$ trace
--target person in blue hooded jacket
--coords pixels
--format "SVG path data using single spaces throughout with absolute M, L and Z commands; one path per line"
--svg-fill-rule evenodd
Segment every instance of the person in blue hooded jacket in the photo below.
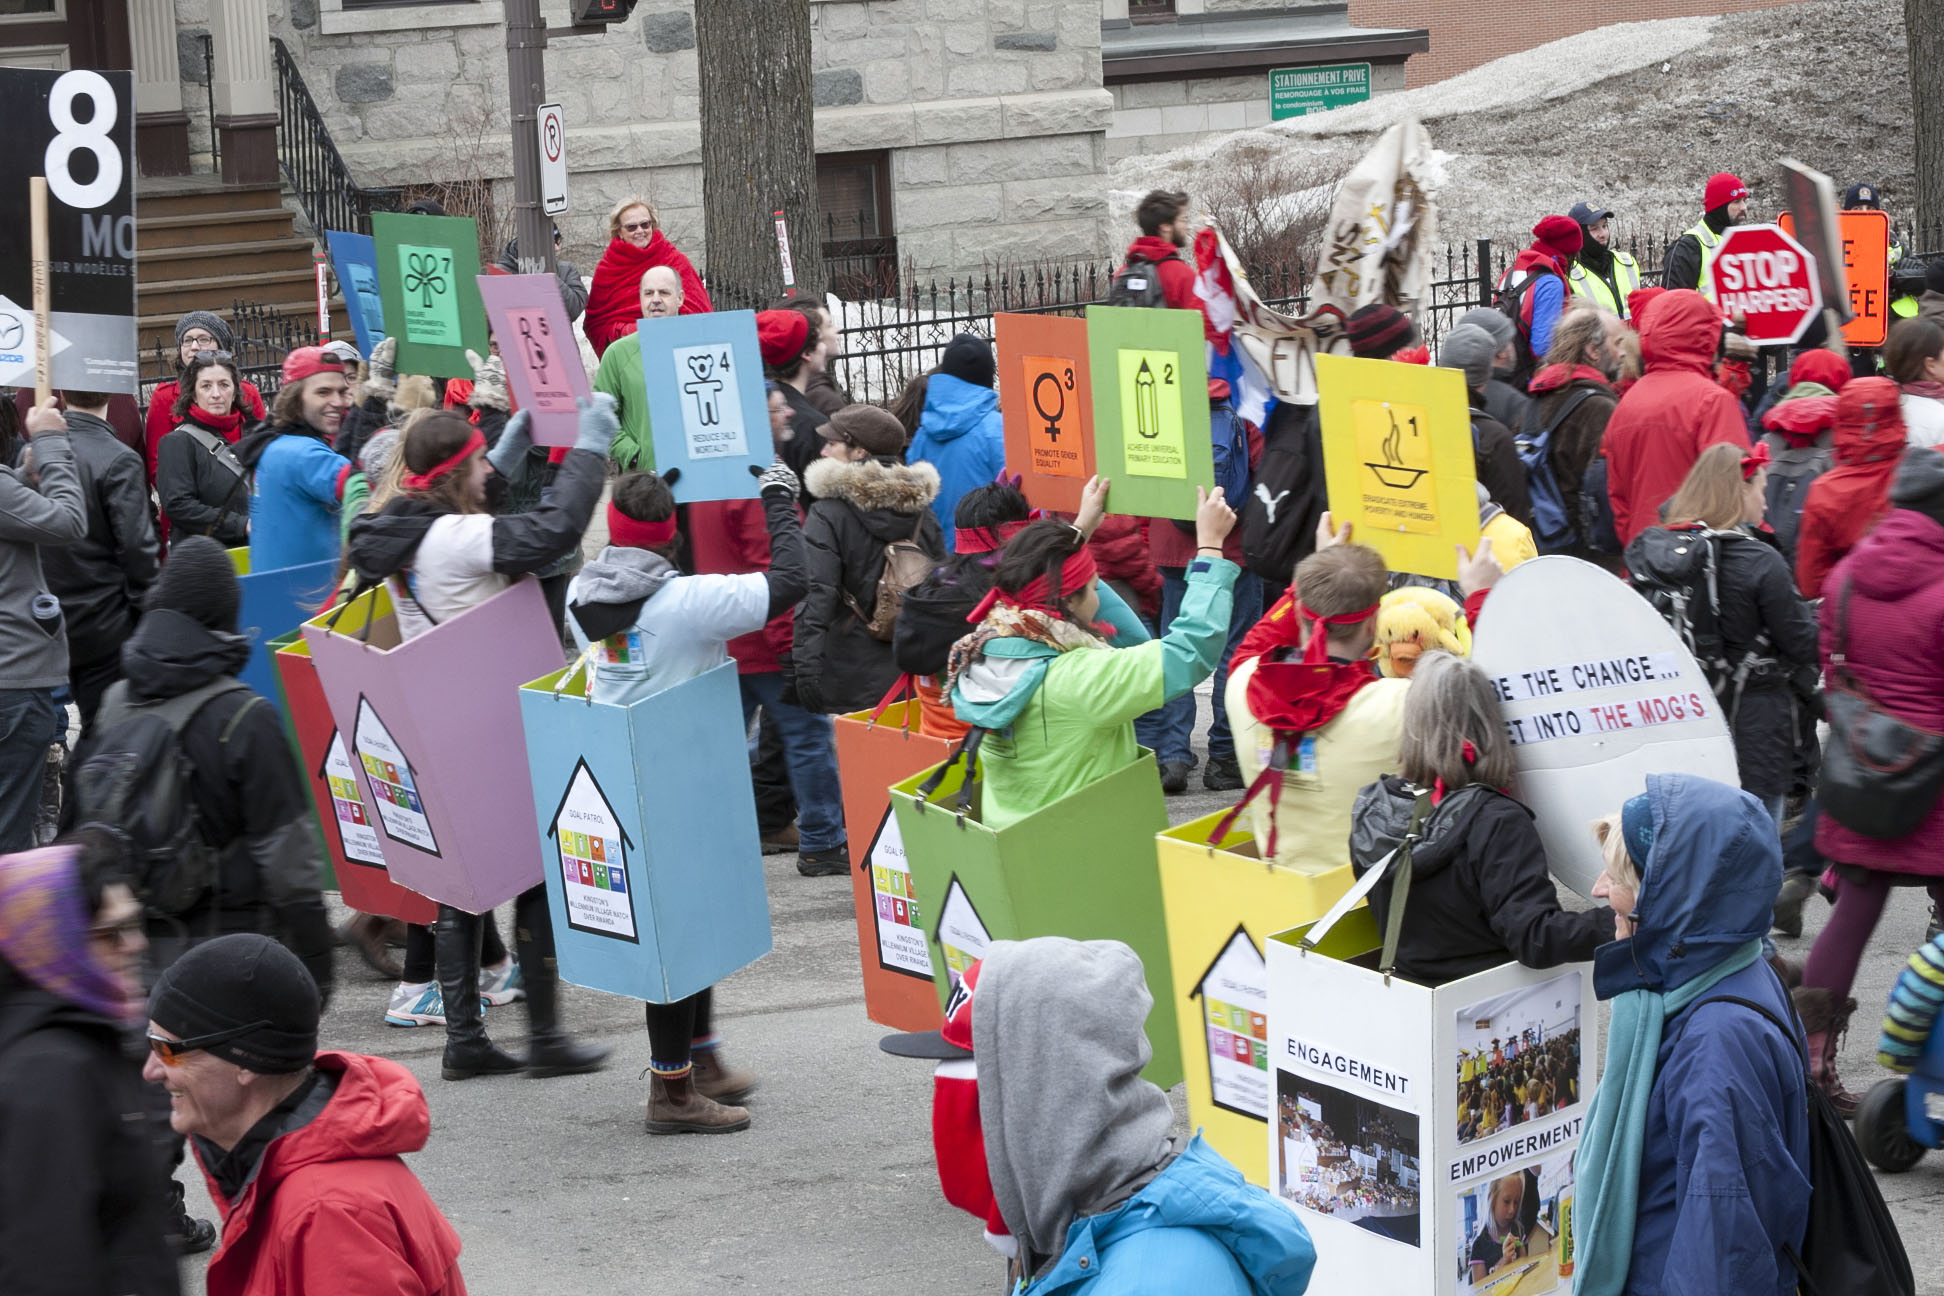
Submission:
M 1798 1276 L 1787 1252 L 1803 1245 L 1811 1188 L 1806 1052 L 1786 989 L 1760 953 L 1781 879 L 1780 844 L 1763 803 L 1739 789 L 1687 774 L 1648 775 L 1647 790 L 1599 825 L 1607 865 L 1592 890 L 1615 909 L 1616 940 L 1595 952 L 1595 993 L 1613 1005 L 1604 1070 L 1575 1162 L 1575 1296 L 1682 1295 L 1791 1296 Z M 1730 998 L 1760 1005 L 1770 1017 Z
M 994 942 L 954 989 L 941 1029 L 886 1037 L 885 1052 L 935 1060 L 933 1133 L 941 1188 L 948 1201 L 984 1221 L 987 1240 L 1009 1260 L 1008 1286 L 1016 1296 L 1131 1296 L 1137 1293 L 1194 1293 L 1198 1296 L 1302 1296 L 1315 1264 L 1315 1248 L 1298 1215 L 1252 1184 L 1201 1138 L 1170 1137 L 1173 1116 L 1166 1094 L 1138 1074 L 1153 1055 L 1143 1027 L 1152 1004 L 1139 957 L 1121 942 L 1046 938 Z
M 966 492 L 993 481 L 1005 464 L 1002 421 L 995 389 L 996 363 L 991 344 L 973 334 L 960 333 L 947 345 L 938 368 L 926 377 L 924 410 L 906 454 L 907 463 L 928 462 L 938 471 L 942 487 L 930 505 L 943 530 L 947 551 L 953 547 L 956 503 Z

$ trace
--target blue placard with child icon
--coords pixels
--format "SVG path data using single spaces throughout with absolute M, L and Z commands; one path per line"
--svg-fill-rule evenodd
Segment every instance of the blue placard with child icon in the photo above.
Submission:
M 326 230 L 326 238 L 331 261 L 361 355 L 369 358 L 376 345 L 386 337 L 376 264 L 375 242 L 370 235 Z
M 756 474 L 776 458 L 769 429 L 767 399 L 754 312 L 734 311 L 641 320 L 638 333 L 657 470 L 680 470 L 670 487 L 677 503 L 757 498 L 759 490 Z

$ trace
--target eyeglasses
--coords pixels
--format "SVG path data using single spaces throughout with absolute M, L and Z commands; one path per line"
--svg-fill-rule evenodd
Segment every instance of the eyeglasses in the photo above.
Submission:
M 189 334 L 178 340 L 180 345 L 200 348 L 216 346 L 216 338 L 206 334 Z
M 642 222 L 635 222 L 623 223 L 621 227 L 623 231 L 632 232 L 654 230 L 654 221 L 644 221 Z
M 90 927 L 88 933 L 90 938 L 112 943 L 124 943 L 139 937 L 143 930 L 143 919 L 139 913 L 120 922 Z
M 228 351 L 213 349 L 200 349 L 193 353 L 192 359 L 211 359 L 221 362 L 234 362 L 234 354 Z
M 268 1020 L 258 1020 L 242 1026 L 185 1039 L 168 1039 L 149 1031 L 146 1037 L 152 1052 L 165 1067 L 178 1067 L 187 1053 L 203 1050 L 241 1037 L 272 1025 Z

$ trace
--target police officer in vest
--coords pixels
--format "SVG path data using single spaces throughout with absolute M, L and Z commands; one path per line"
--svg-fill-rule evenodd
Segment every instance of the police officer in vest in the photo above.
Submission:
M 1705 185 L 1703 218 L 1673 242 L 1666 254 L 1663 283 L 1669 289 L 1693 289 L 1711 297 L 1711 263 L 1726 229 L 1745 222 L 1750 189 L 1736 176 L 1725 172 L 1712 175 Z
M 1583 245 L 1571 263 L 1568 279 L 1569 288 L 1576 296 L 1585 298 L 1623 319 L 1628 318 L 1627 297 L 1640 286 L 1640 271 L 1634 257 L 1611 247 L 1610 211 L 1582 201 L 1572 207 L 1568 215 L 1582 227 Z

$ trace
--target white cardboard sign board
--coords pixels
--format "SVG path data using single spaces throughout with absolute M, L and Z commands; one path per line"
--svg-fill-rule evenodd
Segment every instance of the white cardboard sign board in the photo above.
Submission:
M 1705 676 L 1670 625 L 1624 582 L 1592 564 L 1562 555 L 1523 562 L 1493 589 L 1473 629 L 1472 660 L 1492 677 L 1513 746 L 1519 775 L 1514 795 L 1534 813 L 1552 871 L 1559 880 L 1586 897 L 1604 865 L 1590 824 L 1644 791 L 1647 774 L 1685 772 L 1738 786 L 1737 762 L 1725 715 Z
M 1312 1291 L 1355 1291 L 1361 1296 L 1536 1296 L 1572 1291 L 1573 1160 L 1599 1073 L 1598 1026 L 1591 965 L 1577 964 L 1541 971 L 1509 963 L 1432 990 L 1394 977 L 1388 986 L 1373 970 L 1296 948 L 1307 924 L 1267 941 L 1272 1116 L 1267 1129 L 1270 1192 L 1301 1216 L 1318 1252 Z M 1370 911 L 1361 909 L 1338 926 L 1376 936 Z

